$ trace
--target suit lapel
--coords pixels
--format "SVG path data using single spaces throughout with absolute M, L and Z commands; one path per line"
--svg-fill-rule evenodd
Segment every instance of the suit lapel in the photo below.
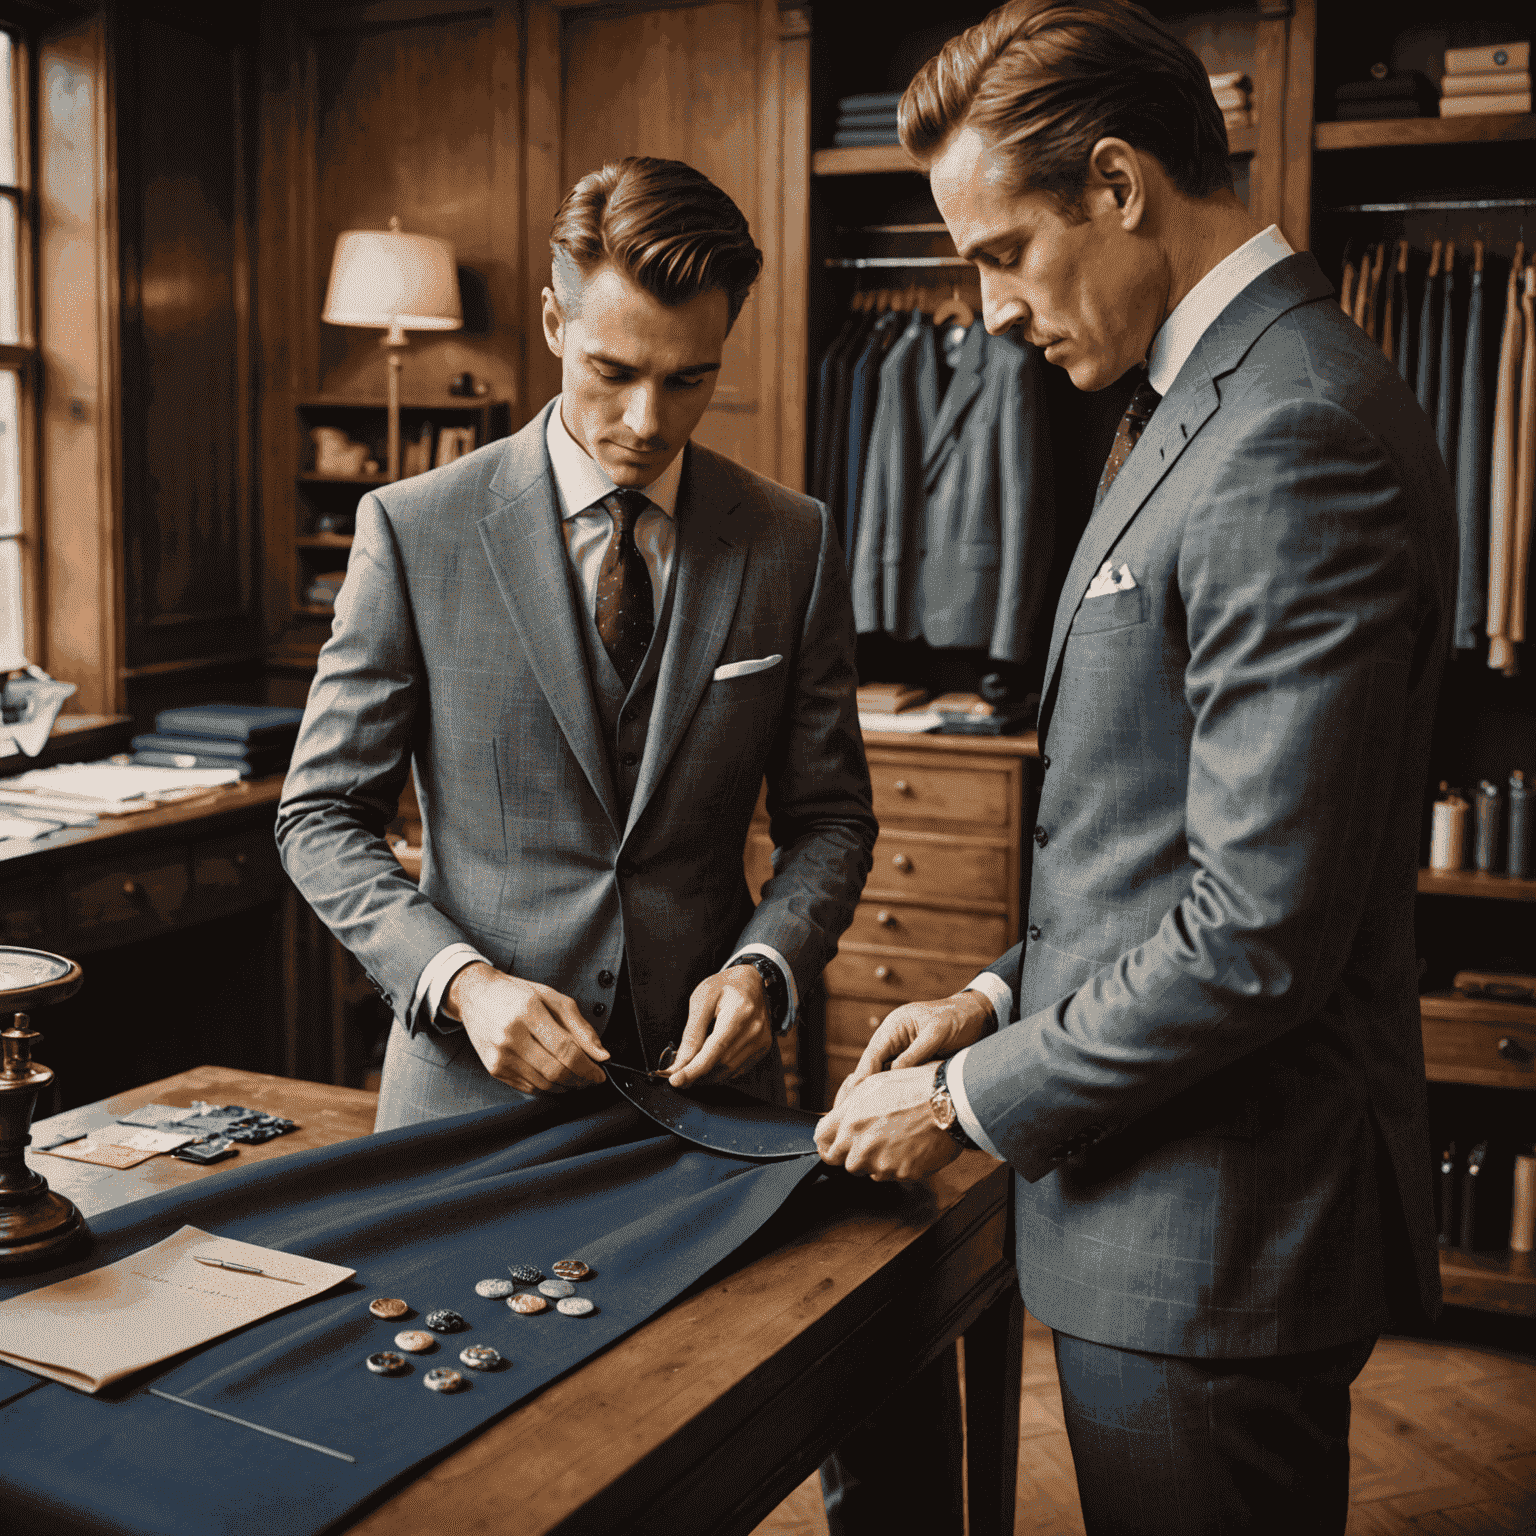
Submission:
M 702 698 L 729 633 L 738 605 L 748 547 L 747 530 L 732 523 L 741 499 L 741 487 L 715 455 L 690 445 L 679 492 L 675 580 L 671 623 L 657 677 L 656 696 L 625 834 L 633 830 L 672 758 Z
M 544 434 L 549 407 L 513 440 L 506 461 L 489 487 L 502 505 L 477 523 L 484 549 L 528 663 L 571 749 L 616 831 L 620 824 L 617 797 L 610 778 L 579 625 Z
M 1038 721 L 1039 740 L 1044 741 L 1054 703 L 1062 652 L 1089 583 L 1124 531 L 1221 403 L 1215 380 L 1236 369 L 1263 331 L 1289 309 L 1334 292 L 1312 256 L 1300 253 L 1275 264 L 1238 294 L 1204 333 L 1099 506 L 1094 511 L 1076 550 L 1058 605 L 1047 662 Z
M 968 410 L 983 388 L 986 345 L 984 326 L 978 321 L 972 325 L 964 343 L 938 413 L 925 441 L 924 458 L 925 483 L 931 488 L 949 451 L 958 440 L 959 430 Z

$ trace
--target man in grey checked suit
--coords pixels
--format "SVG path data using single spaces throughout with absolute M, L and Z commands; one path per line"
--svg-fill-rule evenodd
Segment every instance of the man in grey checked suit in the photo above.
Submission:
M 1341 312 L 1317 264 L 1252 219 L 1231 191 L 1223 126 L 1199 60 L 1134 5 L 1016 0 L 949 45 L 909 88 L 900 122 L 960 251 L 978 264 L 989 328 L 1017 326 L 1083 389 L 1100 389 L 1146 362 L 1057 608 L 1039 719 L 1043 769 L 1026 939 L 957 997 L 902 1008 L 885 1021 L 818 1135 L 826 1158 L 877 1178 L 922 1176 L 974 1143 L 1015 1169 L 1019 1278 L 1028 1309 L 1054 1329 L 1065 1415 L 1089 1532 L 1343 1531 L 1347 1504 L 1349 1386 L 1394 1310 L 1432 1316 L 1439 1302 L 1412 914 L 1431 721 L 1456 587 L 1456 530 L 1450 486 L 1427 421 L 1398 375 Z
M 825 509 L 687 441 L 711 399 L 726 336 L 762 264 L 740 210 L 702 175 L 677 162 L 633 158 L 589 175 L 568 196 L 553 227 L 553 285 L 544 292 L 546 339 L 562 361 L 562 393 L 511 439 L 365 497 L 330 639 L 322 653 L 279 813 L 277 838 L 294 884 L 361 963 L 394 1011 L 375 1128 L 382 1129 L 601 1081 L 605 1059 L 651 1068 L 675 1049 L 674 1085 L 727 1076 L 767 1097 L 783 1091 L 775 1038 L 833 953 L 862 888 L 876 831 L 854 701 L 853 626 L 845 572 Z M 403 875 L 383 836 L 413 766 L 425 829 L 420 887 Z M 741 867 L 746 830 L 766 776 L 776 870 L 755 910 Z

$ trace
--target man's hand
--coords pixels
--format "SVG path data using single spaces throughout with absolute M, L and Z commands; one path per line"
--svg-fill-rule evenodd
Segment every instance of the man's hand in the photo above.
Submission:
M 981 992 L 965 991 L 942 1000 L 904 1004 L 889 1014 L 878 1028 L 854 1070 L 839 1088 L 834 1107 L 842 1106 L 846 1098 L 870 1078 L 886 1070 L 910 1068 L 951 1054 L 985 1037 L 992 1028 L 995 1016 L 989 1000 Z
M 460 970 L 448 985 L 444 1012 L 459 1019 L 489 1073 L 509 1086 L 529 1094 L 557 1092 L 597 1085 L 606 1080 L 599 1064 L 610 1055 L 573 1000 L 550 987 L 506 975 L 478 961 Z
M 671 1086 L 681 1089 L 704 1081 L 722 1081 L 741 1074 L 768 1052 L 774 1035 L 764 983 L 754 966 L 739 965 L 706 978 L 691 994 L 687 1021 L 675 1062 L 667 1076 Z
M 872 1076 L 850 1094 L 838 1093 L 836 1106 L 819 1121 L 815 1140 L 823 1161 L 877 1181 L 920 1179 L 949 1164 L 962 1150 L 952 1136 L 935 1125 L 929 1103 L 938 1069 L 924 1066 L 894 1070 Z

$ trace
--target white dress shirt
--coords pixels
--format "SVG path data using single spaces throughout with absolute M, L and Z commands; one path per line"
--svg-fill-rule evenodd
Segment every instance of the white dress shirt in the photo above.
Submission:
M 1224 258 L 1191 288 L 1155 334 L 1147 360 L 1148 380 L 1159 395 L 1166 395 L 1203 335 L 1238 294 L 1265 271 L 1295 252 L 1277 226 L 1272 224 Z M 1001 1160 L 999 1153 L 971 1109 L 964 1085 L 964 1064 L 967 1051 L 963 1049 L 952 1059 L 946 1078 L 960 1123 L 979 1147 Z M 995 973 L 983 972 L 964 989 L 982 992 L 993 1006 L 999 1029 L 1008 1026 L 1012 1017 L 1012 990 Z
M 549 414 L 546 436 L 561 523 L 570 562 L 585 595 L 588 614 L 595 617 L 596 593 L 602 563 L 613 534 L 613 518 L 600 502 L 617 488 L 601 466 L 568 432 L 558 404 Z M 685 455 L 679 453 L 653 484 L 642 488 L 652 504 L 636 519 L 635 538 L 651 577 L 655 614 L 659 618 L 672 565 L 675 546 L 675 515 Z M 468 943 L 454 943 L 439 951 L 425 966 L 416 986 L 409 1017 L 414 1018 L 425 1003 L 429 1020 L 436 1020 L 449 983 L 462 968 L 476 962 L 491 963 Z M 758 953 L 770 958 L 786 978 L 789 1002 L 784 1028 L 794 1021 L 798 1002 L 794 976 L 784 957 L 768 945 L 748 944 L 735 954 Z

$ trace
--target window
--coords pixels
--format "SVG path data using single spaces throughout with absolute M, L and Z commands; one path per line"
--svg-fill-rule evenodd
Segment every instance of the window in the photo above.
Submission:
M 28 117 L 28 54 L 20 35 L 0 26 L 0 671 L 16 668 L 30 655 L 28 620 L 37 581 L 36 544 L 28 440 L 34 421 L 36 371 L 29 297 L 31 211 L 30 202 L 30 135 L 24 130 Z

